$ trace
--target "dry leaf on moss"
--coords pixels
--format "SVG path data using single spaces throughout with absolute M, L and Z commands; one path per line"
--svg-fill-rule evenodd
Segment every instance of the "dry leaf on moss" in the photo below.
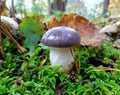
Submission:
M 48 29 L 59 26 L 65 26 L 73 28 L 78 31 L 79 34 L 81 38 L 81 40 L 80 44 L 82 45 L 93 46 L 97 46 L 101 45 L 102 41 L 105 40 L 106 36 L 105 34 L 101 33 L 99 33 L 99 29 L 95 27 L 95 25 L 90 22 L 90 21 L 83 17 L 75 14 L 64 14 L 60 19 L 60 20 L 55 19 L 57 18 L 52 18 L 47 25 L 47 27 Z
M 120 48 L 120 39 L 117 39 L 114 43 L 115 46 L 119 48 Z

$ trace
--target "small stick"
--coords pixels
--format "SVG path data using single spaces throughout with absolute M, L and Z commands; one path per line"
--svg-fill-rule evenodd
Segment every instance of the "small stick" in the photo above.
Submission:
M 118 69 L 111 68 L 107 67 L 103 67 L 103 69 L 91 70 L 92 71 L 116 71 L 120 72 L 120 70 Z
M 2 44 L 2 34 L 0 29 L 0 52 L 2 55 L 3 58 L 4 56 L 4 52 Z
M 16 44 L 17 48 L 23 53 L 27 50 L 21 46 L 14 38 L 10 32 L 9 33 L 10 30 L 5 24 L 1 22 L 0 25 L 1 23 L 0 27 L 2 35 L 3 34 L 11 39 L 14 44 Z
M 76 47 L 78 54 L 78 63 L 75 62 L 76 69 L 78 74 L 80 73 L 81 66 L 80 59 L 79 46 Z
M 78 70 L 77 69 L 79 75 L 80 72 L 81 66 L 80 60 L 80 57 L 79 46 L 77 46 L 78 56 L 78 66 L 77 64 Z

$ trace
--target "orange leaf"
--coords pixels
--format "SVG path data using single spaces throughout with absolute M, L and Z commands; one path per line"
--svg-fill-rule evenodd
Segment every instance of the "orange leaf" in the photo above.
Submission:
M 93 46 L 97 46 L 101 45 L 102 41 L 105 40 L 106 36 L 105 34 L 101 33 L 99 33 L 99 29 L 98 28 L 97 29 L 95 25 L 90 22 L 90 21 L 83 17 L 75 14 L 64 14 L 60 19 L 60 20 L 55 19 L 57 18 L 52 18 L 47 25 L 47 27 L 48 29 L 59 26 L 66 26 L 72 28 L 73 28 L 78 31 L 79 34 L 81 38 L 81 40 L 80 44 L 82 45 Z

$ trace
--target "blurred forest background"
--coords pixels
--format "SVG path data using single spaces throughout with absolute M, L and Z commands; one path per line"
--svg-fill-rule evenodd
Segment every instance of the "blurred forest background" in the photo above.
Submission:
M 77 13 L 77 14 L 85 17 L 89 19 L 92 19 L 98 17 L 103 16 L 107 17 L 105 16 L 116 15 L 120 15 L 118 14 L 120 10 L 119 6 L 120 0 L 6 0 L 6 5 L 7 9 L 11 9 L 14 4 L 14 9 L 18 17 L 19 15 L 20 19 L 23 15 L 23 13 L 32 13 L 37 12 L 37 13 L 46 15 L 51 14 L 59 15 L 63 13 L 61 12 L 68 13 Z M 12 5 L 12 1 L 13 3 Z

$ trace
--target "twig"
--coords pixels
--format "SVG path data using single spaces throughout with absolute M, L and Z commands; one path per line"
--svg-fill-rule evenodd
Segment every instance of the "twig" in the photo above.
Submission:
M 0 28 L 0 52 L 2 55 L 3 57 L 4 55 L 4 53 L 2 45 L 2 33 L 1 32 L 2 30 Z M 0 24 L 1 22 L 1 18 L 2 10 L 1 5 L 3 4 L 0 4 Z
M 76 47 L 78 54 L 78 63 L 74 62 L 77 64 L 75 64 L 78 75 L 80 72 L 81 66 L 80 59 L 79 46 Z
M 9 33 L 10 30 L 5 24 L 1 22 L 0 25 L 1 23 L 0 27 L 2 35 L 3 34 L 11 39 L 12 41 L 23 54 L 26 50 L 26 49 L 21 46 L 14 38 L 10 32 Z
M 116 71 L 120 72 L 120 70 L 118 69 L 111 68 L 107 67 L 103 67 L 103 69 L 99 69 L 95 70 L 97 69 L 93 70 L 89 70 L 92 72 L 93 71 L 99 71 L 97 72 L 102 71 Z
M 2 55 L 3 58 L 4 56 L 4 52 L 2 44 L 2 38 L 3 40 L 1 30 L 0 28 L 0 52 Z

